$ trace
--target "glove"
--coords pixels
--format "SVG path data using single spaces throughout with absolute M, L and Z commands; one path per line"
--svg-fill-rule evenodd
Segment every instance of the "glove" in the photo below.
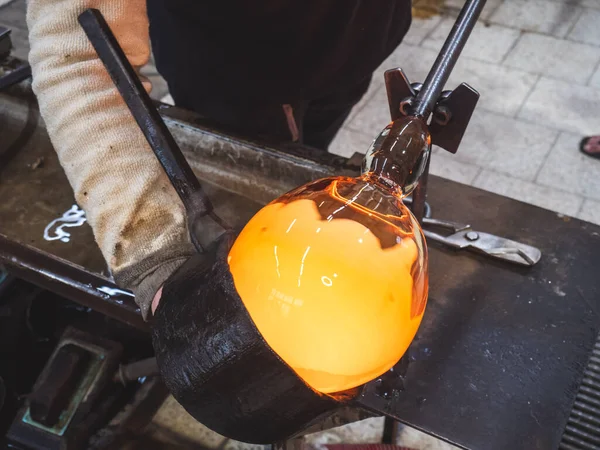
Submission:
M 233 233 L 226 233 L 204 253 L 194 255 L 169 278 L 163 287 L 161 299 L 152 322 L 152 339 L 160 371 L 167 386 L 175 398 L 194 418 L 220 434 L 244 442 L 267 444 L 283 440 L 309 426 L 325 413 L 335 409 L 348 398 L 347 394 L 334 397 L 316 392 L 300 379 L 293 370 L 274 353 L 257 330 L 235 288 L 226 258 L 234 239 Z

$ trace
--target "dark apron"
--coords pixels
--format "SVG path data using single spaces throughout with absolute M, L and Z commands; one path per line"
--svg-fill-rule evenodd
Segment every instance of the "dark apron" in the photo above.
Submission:
M 177 105 L 197 112 L 225 129 L 277 141 L 295 141 L 325 149 L 349 113 L 353 105 L 358 102 L 368 87 L 372 73 L 400 43 L 411 23 L 411 0 L 275 0 L 253 1 L 148 0 L 150 31 L 157 69 L 167 80 L 171 94 Z

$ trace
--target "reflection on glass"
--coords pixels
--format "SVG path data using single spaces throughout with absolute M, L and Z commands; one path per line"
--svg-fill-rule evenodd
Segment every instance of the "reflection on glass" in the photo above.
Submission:
M 358 386 L 375 378 L 391 368 L 406 351 L 420 324 L 427 298 L 427 252 L 420 226 L 400 199 L 414 189 L 429 153 L 430 139 L 425 125 L 418 118 L 403 118 L 389 125 L 374 142 L 366 156 L 362 174 L 359 178 L 337 177 L 318 180 L 291 191 L 266 206 L 254 216 L 239 235 L 229 254 L 229 263 L 236 289 L 258 329 L 272 349 L 313 388 L 324 393 L 338 392 Z

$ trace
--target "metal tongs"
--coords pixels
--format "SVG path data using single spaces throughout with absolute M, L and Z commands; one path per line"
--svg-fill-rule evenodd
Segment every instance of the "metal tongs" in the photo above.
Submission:
M 426 238 L 446 245 L 458 249 L 466 249 L 485 254 L 491 257 L 525 266 L 532 266 L 540 260 L 541 256 L 540 250 L 534 247 L 511 240 L 486 233 L 473 230 L 470 225 L 462 224 L 430 218 L 423 218 L 423 231 Z M 435 227 L 450 230 L 450 235 L 443 235 L 427 229 L 425 227 Z
M 501 260 L 529 267 L 534 265 L 541 259 L 541 251 L 534 247 L 522 243 L 483 232 L 473 230 L 471 225 L 431 218 L 431 206 L 426 202 L 424 206 L 424 216 L 421 222 L 423 233 L 427 239 L 453 248 L 469 250 Z M 412 198 L 408 197 L 402 201 L 406 206 L 412 206 Z M 441 234 L 430 229 L 447 230 L 451 234 Z

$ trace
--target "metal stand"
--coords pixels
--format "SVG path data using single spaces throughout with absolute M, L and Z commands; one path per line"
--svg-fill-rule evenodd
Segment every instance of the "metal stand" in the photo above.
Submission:
M 399 68 L 386 71 L 385 78 L 390 114 L 393 121 L 402 116 L 416 116 L 428 123 L 432 143 L 452 153 L 456 153 L 479 98 L 478 92 L 464 82 L 452 91 L 442 91 L 472 31 L 485 4 L 485 0 L 467 0 L 424 83 L 410 83 L 405 73 Z M 526 266 L 533 266 L 540 260 L 541 252 L 537 248 L 485 233 L 473 231 L 469 225 L 429 218 L 426 200 L 430 159 L 429 159 L 410 202 L 406 202 L 421 225 L 427 238 L 453 248 L 469 250 L 485 254 L 494 258 Z M 444 236 L 425 227 L 449 230 L 451 235 Z

